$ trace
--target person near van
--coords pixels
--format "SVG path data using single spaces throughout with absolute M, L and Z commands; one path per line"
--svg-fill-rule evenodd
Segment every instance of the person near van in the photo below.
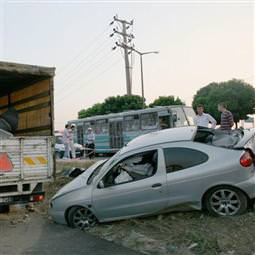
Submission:
M 90 159 L 94 157 L 95 151 L 94 153 L 95 147 L 95 135 L 92 129 L 93 128 L 88 128 L 87 133 L 87 139 L 86 146 L 88 150 L 88 155 Z
M 64 159 L 69 159 L 70 157 L 70 127 L 71 129 L 70 124 L 66 124 L 65 127 L 63 135 L 63 141 L 65 148 Z
M 221 118 L 220 129 L 224 131 L 230 131 L 234 124 L 233 114 L 228 110 L 227 111 L 227 107 L 225 103 L 219 103 L 218 106 L 218 111 L 221 112 Z
M 216 120 L 209 114 L 208 113 L 204 113 L 204 106 L 202 105 L 198 105 L 197 108 L 197 114 L 194 121 L 195 125 L 202 127 L 209 127 L 209 124 L 211 124 L 211 128 L 215 128 L 217 124 Z
M 76 154 L 74 144 L 74 133 L 76 126 L 75 124 L 71 124 L 71 127 L 69 131 L 70 133 L 70 147 L 72 159 L 75 159 L 76 158 Z

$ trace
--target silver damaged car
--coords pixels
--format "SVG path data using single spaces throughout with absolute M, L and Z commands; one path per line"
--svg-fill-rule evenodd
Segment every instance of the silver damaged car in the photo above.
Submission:
M 236 130 L 226 133 L 218 130 L 196 127 L 184 127 L 164 130 L 143 135 L 133 140 L 110 159 L 97 162 L 78 177 L 58 191 L 50 202 L 49 212 L 55 222 L 66 224 L 70 226 L 83 229 L 94 225 L 98 222 L 103 222 L 161 213 L 179 209 L 205 209 L 215 216 L 230 216 L 244 213 L 255 196 L 255 173 L 254 162 L 255 140 L 255 130 Z

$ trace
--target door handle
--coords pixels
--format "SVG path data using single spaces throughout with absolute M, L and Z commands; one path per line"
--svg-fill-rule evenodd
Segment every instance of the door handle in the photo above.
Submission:
M 160 183 L 156 183 L 151 186 L 153 188 L 161 187 L 163 185 Z

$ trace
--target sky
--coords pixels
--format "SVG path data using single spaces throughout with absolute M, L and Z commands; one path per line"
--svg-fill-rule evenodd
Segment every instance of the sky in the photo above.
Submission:
M 112 51 L 115 39 L 109 37 L 113 27 L 108 26 L 116 13 L 120 19 L 134 20 L 133 30 L 135 47 L 141 51 L 159 51 L 159 54 L 144 55 L 144 77 L 146 102 L 150 104 L 156 97 L 170 95 L 179 96 L 187 105 L 191 105 L 193 97 L 198 89 L 212 82 L 226 81 L 235 78 L 244 80 L 254 86 L 254 1 L 211 1 L 207 0 L 201 1 L 184 0 L 174 1 L 52 1 L 0 0 L 0 59 L 6 61 L 56 67 L 55 86 L 55 123 L 58 130 L 69 120 L 77 118 L 77 113 L 80 109 L 89 107 L 98 102 L 102 102 L 106 98 L 110 96 L 122 95 L 126 94 L 126 85 L 123 52 L 119 49 Z M 134 55 L 133 60 L 133 94 L 141 95 L 140 68 L 138 56 Z

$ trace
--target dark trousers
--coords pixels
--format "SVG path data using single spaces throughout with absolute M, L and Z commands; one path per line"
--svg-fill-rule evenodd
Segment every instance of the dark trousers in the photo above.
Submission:
M 95 144 L 93 143 L 89 144 L 86 144 L 86 154 L 90 159 L 94 157 L 95 155 Z

